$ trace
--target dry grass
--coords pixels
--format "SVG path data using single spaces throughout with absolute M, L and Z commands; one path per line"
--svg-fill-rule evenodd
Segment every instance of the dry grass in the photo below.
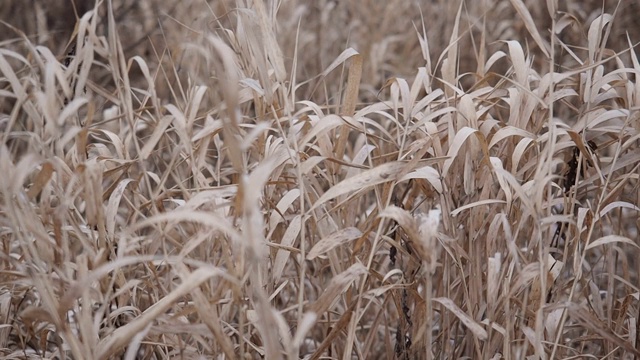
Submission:
M 71 2 L 55 1 L 26 12 L 25 1 L 5 1 L 0 56 L 0 212 L 0 353 L 3 358 L 144 359 L 185 358 L 497 359 L 610 358 L 631 359 L 640 355 L 639 293 L 640 67 L 634 42 L 640 41 L 632 2 L 566 1 L 556 10 L 553 1 L 494 0 L 455 2 L 363 1 L 225 1 L 179 5 L 159 0 L 74 1 L 79 14 L 75 28 L 64 27 L 63 17 L 76 19 Z

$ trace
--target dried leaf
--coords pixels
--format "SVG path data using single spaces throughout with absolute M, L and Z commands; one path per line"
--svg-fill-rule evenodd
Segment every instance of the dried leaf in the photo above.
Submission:
M 284 246 L 289 247 L 293 245 L 300 232 L 302 224 L 300 215 L 296 215 L 291 221 L 281 240 L 280 245 Z M 282 273 L 288 260 L 291 252 L 284 249 L 278 249 L 275 259 L 273 263 L 272 278 L 274 284 L 279 283 Z
M 42 190 L 52 177 L 54 169 L 52 164 L 49 162 L 44 162 L 41 169 L 36 176 L 32 184 L 27 193 L 27 196 L 31 199 L 35 198 Z
M 487 333 L 483 326 L 482 326 L 474 320 L 465 312 L 456 305 L 451 299 L 443 297 L 435 298 L 432 300 L 441 304 L 450 311 L 457 317 L 458 317 L 465 326 L 480 340 L 485 340 L 489 337 Z
M 313 247 L 307 254 L 307 260 L 312 260 L 321 255 L 322 255 L 331 250 L 350 241 L 357 239 L 362 236 L 362 232 L 358 229 L 354 227 L 349 227 L 333 233 L 317 242 Z
M 628 238 L 623 236 L 615 235 L 608 235 L 595 240 L 588 244 L 585 250 L 589 250 L 600 246 L 612 243 L 624 243 L 635 247 L 640 249 L 640 245 Z
M 340 298 L 340 294 L 344 293 L 349 286 L 362 275 L 367 273 L 367 268 L 360 263 L 355 263 L 346 270 L 332 278 L 330 284 L 318 299 L 312 305 L 311 303 L 309 310 L 320 316 L 333 306 Z
M 542 52 L 548 57 L 550 56 L 549 51 L 549 46 L 546 41 L 544 41 L 539 33 L 531 15 L 528 10 L 525 4 L 520 0 L 510 0 L 511 3 L 520 17 L 523 21 L 527 29 Z
M 115 227 L 117 214 L 121 200 L 127 185 L 135 181 L 134 179 L 124 179 L 118 183 L 117 188 L 110 194 L 109 200 L 106 211 L 106 229 L 108 234 L 115 237 Z
M 341 195 L 349 193 L 358 190 L 365 190 L 369 187 L 379 184 L 391 181 L 395 181 L 398 174 L 405 168 L 406 164 L 402 162 L 389 162 L 378 166 L 372 169 L 364 171 L 361 173 L 346 179 L 332 187 L 321 196 L 314 204 L 310 210 L 314 210 L 324 203 Z

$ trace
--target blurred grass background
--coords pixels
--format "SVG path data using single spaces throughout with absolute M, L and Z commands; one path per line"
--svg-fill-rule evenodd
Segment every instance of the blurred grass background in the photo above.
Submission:
M 425 64 L 417 35 L 425 31 L 428 39 L 431 58 L 435 61 L 449 44 L 455 17 L 461 5 L 459 73 L 474 72 L 481 50 L 485 56 L 505 46 L 497 40 L 516 40 L 525 45 L 536 61 L 536 68 L 543 70 L 548 66 L 510 2 L 505 0 L 489 0 L 454 2 L 441 0 L 419 1 L 391 1 L 369 0 L 355 2 L 328 0 L 293 0 L 284 2 L 276 1 L 278 41 L 288 62 L 286 68 L 291 69 L 297 40 L 298 54 L 295 76 L 301 79 L 314 78 L 330 65 L 345 48 L 353 47 L 365 57 L 362 81 L 363 100 L 371 100 L 390 76 L 408 77 Z M 136 55 L 143 56 L 151 65 L 168 64 L 167 53 L 179 70 L 183 61 L 181 45 L 205 32 L 215 32 L 228 27 L 233 20 L 229 15 L 240 2 L 233 0 L 208 1 L 113 0 L 114 13 L 126 58 Z M 47 46 L 60 58 L 64 57 L 78 17 L 95 7 L 93 0 L 4 0 L 0 8 L 0 19 L 22 31 L 35 44 Z M 561 39 L 568 44 L 585 44 L 588 24 L 605 10 L 610 13 L 616 12 L 616 20 L 612 25 L 608 39 L 609 46 L 616 49 L 628 46 L 627 34 L 631 35 L 640 33 L 640 21 L 636 15 L 640 9 L 640 4 L 634 1 L 567 0 L 558 2 L 559 14 L 567 14 L 575 20 L 569 31 L 563 31 Z M 551 28 L 551 19 L 543 1 L 524 1 L 540 32 L 547 36 Z M 337 82 L 330 79 L 325 82 L 324 87 L 312 93 L 312 85 L 300 96 L 319 103 L 330 103 L 327 94 L 336 94 Z M 6 27 L 0 34 L 0 40 L 10 48 L 22 46 L 19 35 Z M 106 32 L 105 1 L 99 8 L 102 32 Z M 558 66 L 575 66 L 566 53 L 559 56 Z M 479 43 L 483 33 L 486 49 L 472 44 Z M 166 79 L 159 77 L 158 86 L 163 87 Z M 577 47 L 573 51 L 585 51 L 586 47 Z M 467 81 L 472 85 L 477 78 Z

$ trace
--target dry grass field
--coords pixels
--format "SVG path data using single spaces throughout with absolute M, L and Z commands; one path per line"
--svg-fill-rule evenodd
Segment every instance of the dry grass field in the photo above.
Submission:
M 639 4 L 629 0 L 423 0 L 237 0 L 199 1 L 135 0 L 1 0 L 0 19 L 0 358 L 16 359 L 632 359 L 640 357 L 640 66 L 637 45 L 640 40 Z

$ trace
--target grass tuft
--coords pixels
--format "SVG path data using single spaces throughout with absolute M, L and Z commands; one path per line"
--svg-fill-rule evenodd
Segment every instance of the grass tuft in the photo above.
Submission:
M 28 9 L 23 1 L 5 0 L 0 41 L 0 270 L 0 354 L 3 358 L 144 359 L 186 358 L 425 359 L 449 358 L 530 359 L 593 357 L 640 358 L 640 234 L 640 90 L 634 3 L 511 0 L 410 2 L 404 1 L 223 1 L 182 5 L 159 0 L 53 1 Z

